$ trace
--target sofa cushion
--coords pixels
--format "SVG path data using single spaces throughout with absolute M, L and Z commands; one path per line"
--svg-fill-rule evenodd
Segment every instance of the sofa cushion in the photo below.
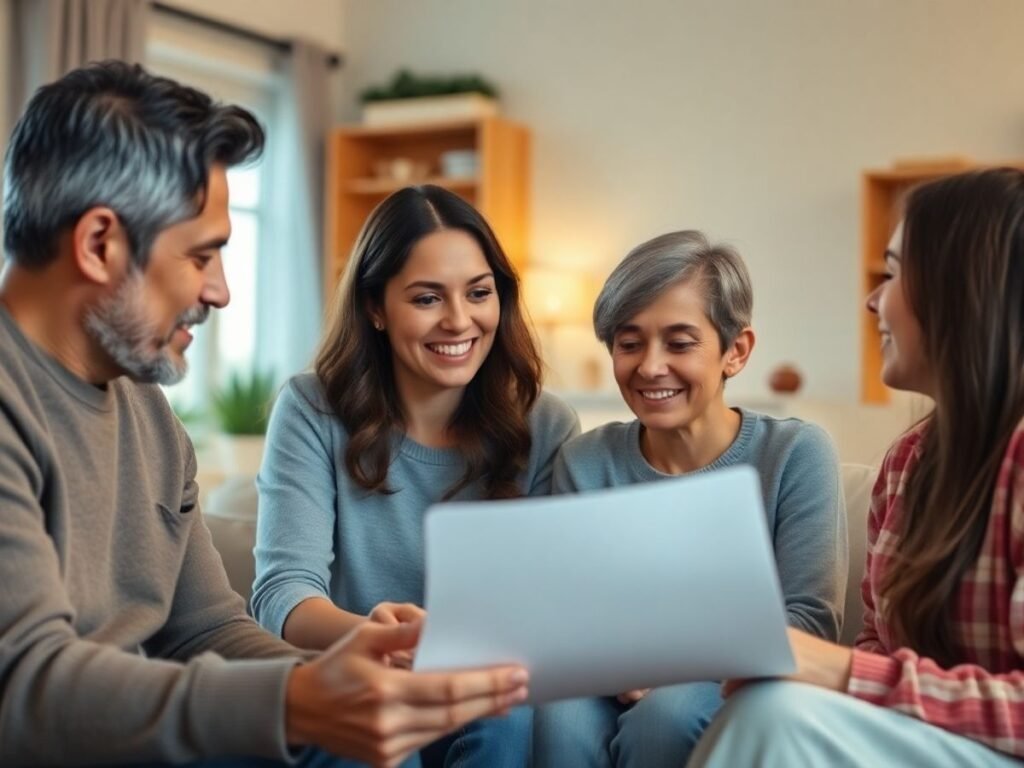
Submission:
M 255 540 L 258 500 L 254 476 L 236 476 L 228 479 L 209 493 L 204 509 L 204 519 L 210 531 L 214 544 L 221 556 L 232 588 L 248 602 L 251 593 L 255 570 L 253 550 Z
M 867 519 L 872 489 L 877 473 L 877 468 L 861 464 L 845 463 L 841 465 L 843 487 L 846 504 L 849 548 L 849 570 L 844 612 L 844 620 L 840 641 L 845 645 L 851 646 L 863 624 L 863 610 L 861 596 L 861 584 L 866 558 Z

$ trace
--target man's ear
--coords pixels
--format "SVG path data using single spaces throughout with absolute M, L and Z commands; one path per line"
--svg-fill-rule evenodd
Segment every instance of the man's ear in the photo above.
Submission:
M 724 355 L 725 363 L 722 374 L 727 378 L 731 378 L 738 374 L 745 366 L 755 345 L 756 338 L 752 328 L 746 327 L 739 333 L 731 346 Z
M 111 208 L 101 206 L 89 209 L 77 220 L 72 232 L 72 247 L 74 262 L 83 276 L 95 283 L 102 285 L 108 285 L 118 280 L 130 264 L 129 246 L 126 234 L 118 216 Z

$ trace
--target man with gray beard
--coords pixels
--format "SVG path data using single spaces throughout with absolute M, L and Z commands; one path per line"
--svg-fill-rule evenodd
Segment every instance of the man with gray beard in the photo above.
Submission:
M 256 626 L 231 588 L 198 507 L 194 448 L 156 385 L 182 378 L 191 328 L 230 300 L 220 254 L 230 235 L 226 168 L 256 158 L 263 147 L 263 132 L 249 112 L 118 61 L 78 69 L 36 92 L 14 130 L 4 165 L 4 247 L 7 260 L 0 287 L 0 765 L 35 766 L 190 763 L 200 765 L 345 765 L 330 754 L 378 765 L 394 766 L 422 746 L 475 718 L 502 712 L 526 698 L 526 671 L 511 667 L 443 674 L 420 674 L 387 666 L 388 655 L 415 647 L 419 626 L 364 624 L 321 655 L 304 654 Z
M 177 328 L 187 328 L 204 323 L 209 316 L 210 306 L 202 304 L 184 311 L 176 320 L 173 331 L 153 350 L 149 343 L 156 331 L 148 320 L 142 301 L 143 278 L 141 270 L 131 269 L 113 295 L 101 300 L 85 317 L 86 330 L 130 378 L 139 383 L 157 383 L 167 385 L 179 382 L 187 371 L 187 364 L 183 356 L 172 357 L 168 348 Z

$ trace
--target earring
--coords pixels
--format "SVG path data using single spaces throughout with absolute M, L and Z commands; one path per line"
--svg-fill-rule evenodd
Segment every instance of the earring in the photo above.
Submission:
M 373 323 L 374 328 L 378 331 L 382 331 L 384 327 L 382 322 L 379 320 L 374 320 Z

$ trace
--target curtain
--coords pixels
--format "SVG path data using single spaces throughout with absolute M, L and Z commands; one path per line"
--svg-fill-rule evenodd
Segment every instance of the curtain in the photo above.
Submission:
M 11 4 L 12 45 L 9 76 L 10 113 L 13 121 L 17 117 L 36 88 L 59 77 L 72 69 L 92 61 L 112 58 L 135 62 L 143 61 L 149 0 L 14 0 Z
M 279 381 L 310 366 L 321 332 L 322 314 L 324 152 L 330 115 L 330 68 L 327 51 L 314 43 L 295 39 L 284 64 L 284 82 L 268 144 L 266 162 L 273 164 L 270 175 L 275 182 L 269 192 L 268 209 L 273 217 L 262 248 L 257 287 L 258 301 L 256 365 L 262 370 L 271 371 Z
M 10 29 L 8 36 L 11 46 L 8 56 L 6 125 L 0 126 L 0 157 L 5 149 L 9 134 L 28 100 L 37 88 L 90 61 L 114 58 L 135 62 L 143 61 L 149 0 L 11 0 L 8 8 Z M 0 252 L 0 267 L 4 259 Z

